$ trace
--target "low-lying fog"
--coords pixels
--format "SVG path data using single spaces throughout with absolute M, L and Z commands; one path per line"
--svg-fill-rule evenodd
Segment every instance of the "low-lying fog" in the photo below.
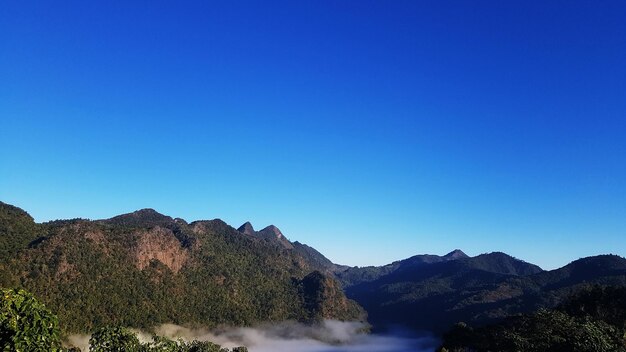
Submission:
M 430 352 L 435 349 L 437 341 L 428 335 L 416 336 L 410 336 L 404 333 L 400 333 L 381 335 L 361 333 L 364 324 L 356 322 L 343 322 L 328 320 L 317 326 L 309 326 L 297 323 L 289 322 L 262 325 L 254 328 L 236 328 L 219 330 L 191 329 L 171 324 L 164 324 L 154 329 L 155 333 L 173 339 L 209 341 L 216 343 L 228 348 L 239 346 L 247 346 L 250 352 L 400 352 Z M 88 351 L 88 336 L 73 335 L 69 337 L 69 343 L 83 351 Z M 136 330 L 142 341 L 149 341 L 151 334 Z

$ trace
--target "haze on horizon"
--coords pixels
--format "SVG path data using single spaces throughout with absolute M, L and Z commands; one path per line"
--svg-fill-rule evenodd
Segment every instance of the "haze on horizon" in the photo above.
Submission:
M 421 253 L 444 254 L 458 247 L 470 255 L 499 250 L 551 270 L 578 258 L 603 253 L 626 255 L 626 46 L 626 4 L 620 1 L 516 2 L 484 1 L 472 3 L 441 1 L 204 2 L 193 1 L 165 4 L 132 2 L 116 3 L 68 1 L 62 3 L 2 3 L 0 12 L 0 200 L 24 208 L 38 221 L 78 217 L 98 219 L 146 208 L 189 220 L 219 218 L 236 227 L 249 220 L 259 229 L 273 223 L 290 239 L 309 244 L 337 263 L 352 265 L 380 265 Z

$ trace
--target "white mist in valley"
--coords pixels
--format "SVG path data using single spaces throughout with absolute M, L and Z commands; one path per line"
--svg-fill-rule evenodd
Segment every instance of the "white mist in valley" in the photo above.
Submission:
M 228 348 L 240 346 L 246 346 L 250 352 L 397 352 L 429 352 L 435 349 L 437 341 L 429 335 L 415 336 L 409 336 L 405 334 L 388 334 L 382 335 L 362 333 L 364 325 L 358 322 L 344 322 L 327 320 L 318 325 L 311 326 L 293 322 L 286 322 L 261 325 L 253 328 L 247 327 L 215 330 L 199 329 L 191 329 L 171 324 L 160 325 L 154 329 L 155 333 L 175 340 L 179 338 L 188 341 L 194 340 L 214 342 Z M 88 351 L 88 336 L 80 335 L 69 336 L 68 342 L 84 351 Z M 151 334 L 135 330 L 142 341 L 150 341 Z

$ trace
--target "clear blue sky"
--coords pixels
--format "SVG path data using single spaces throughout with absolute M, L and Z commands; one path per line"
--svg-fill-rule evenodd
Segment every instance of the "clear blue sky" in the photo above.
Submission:
M 382 264 L 419 253 L 443 254 L 457 247 L 472 255 L 499 250 L 551 269 L 583 256 L 605 253 L 626 254 L 626 1 L 490 1 L 173 1 L 3 1 L 0 8 L 0 199 L 28 210 L 39 221 L 69 217 L 104 218 L 146 207 L 189 220 L 220 218 L 236 227 L 249 219 L 257 228 L 277 224 L 289 238 L 313 245 L 334 261 L 354 265 Z

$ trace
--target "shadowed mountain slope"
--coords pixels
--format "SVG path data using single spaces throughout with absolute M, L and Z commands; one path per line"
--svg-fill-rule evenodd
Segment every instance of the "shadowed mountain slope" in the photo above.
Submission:
M 593 286 L 582 289 L 553 310 L 543 309 L 533 313 L 513 316 L 488 326 L 476 327 L 465 324 L 457 324 L 443 336 L 442 345 L 437 351 L 475 351 L 479 352 L 500 351 L 524 351 L 532 352 L 555 351 L 590 352 L 626 352 L 626 342 L 624 338 L 626 330 L 626 287 L 611 287 Z
M 400 324 L 442 332 L 457 321 L 463 321 L 481 324 L 493 321 L 509 315 L 533 311 L 545 307 L 552 307 L 562 302 L 564 298 L 590 284 L 626 285 L 626 259 L 616 256 L 600 256 L 581 259 L 557 270 L 544 272 L 538 267 L 499 252 L 495 252 L 474 257 L 463 257 L 459 259 L 434 261 L 429 263 L 419 260 L 406 264 L 411 258 L 392 265 L 396 270 L 390 270 L 388 265 L 379 268 L 390 271 L 372 280 L 351 283 L 346 290 L 347 295 L 361 304 L 368 312 L 371 322 L 378 326 Z
M 418 255 L 382 266 L 350 267 L 345 270 L 336 272 L 337 277 L 345 288 L 358 284 L 374 281 L 382 277 L 390 274 L 398 270 L 407 270 L 417 268 L 429 264 L 444 262 L 452 260 L 468 258 L 467 254 L 457 249 L 443 256 L 426 254 L 422 255 Z

